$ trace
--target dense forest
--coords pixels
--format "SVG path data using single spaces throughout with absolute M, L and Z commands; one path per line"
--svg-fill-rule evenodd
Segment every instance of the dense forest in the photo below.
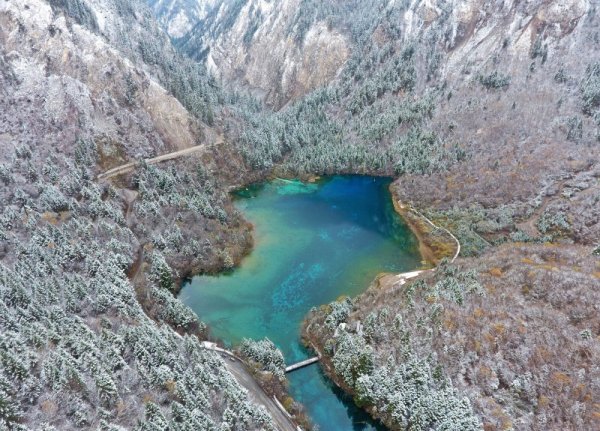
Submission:
M 151 90 L 162 84 L 196 120 L 189 129 L 200 140 L 222 94 L 202 66 L 178 56 L 141 2 L 3 2 L 0 12 L 3 21 L 0 40 L 2 111 L 0 122 L 3 137 L 0 161 L 0 302 L 1 306 L 0 419 L 1 429 L 218 429 L 223 430 L 276 429 L 266 409 L 251 402 L 246 391 L 226 369 L 220 356 L 201 346 L 207 331 L 196 315 L 173 295 L 185 271 L 212 270 L 233 264 L 250 242 L 249 231 L 210 172 L 213 162 L 189 161 L 186 167 L 141 165 L 123 184 L 99 180 L 97 175 L 121 160 L 164 152 L 173 146 L 143 107 L 153 102 Z M 83 51 L 96 44 L 105 56 L 104 70 L 86 71 L 91 57 Z M 70 60 L 64 64 L 55 50 L 70 49 Z M 48 54 L 37 70 L 36 48 Z M 100 6 L 111 16 L 110 22 L 97 11 Z

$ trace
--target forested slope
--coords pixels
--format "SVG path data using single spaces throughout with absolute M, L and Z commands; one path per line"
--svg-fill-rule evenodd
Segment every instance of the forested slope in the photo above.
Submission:
M 135 2 L 26 0 L 0 3 L 0 391 L 0 429 L 201 429 L 238 430 L 275 428 L 263 407 L 256 406 L 224 366 L 219 355 L 203 348 L 199 340 L 207 335 L 196 315 L 174 297 L 176 279 L 192 268 L 210 270 L 232 264 L 250 244 L 249 229 L 233 211 L 221 188 L 208 173 L 213 168 L 210 146 L 218 133 L 209 127 L 219 103 L 219 91 L 203 68 L 177 55 L 145 6 Z M 208 147 L 203 161 L 195 157 L 175 167 L 140 167 L 133 176 L 111 184 L 95 180 L 99 172 L 122 163 L 202 143 Z
M 455 229 L 467 243 L 466 252 L 500 238 L 545 239 L 551 231 L 561 231 L 578 242 L 595 246 L 600 239 L 599 216 L 596 206 L 600 126 L 599 101 L 600 87 L 597 5 L 583 0 L 493 3 L 489 2 L 401 2 L 378 0 L 366 2 L 316 2 L 291 0 L 273 4 L 251 1 L 223 2 L 214 6 L 214 16 L 199 21 L 178 44 L 179 49 L 221 74 L 223 80 L 263 96 L 268 104 L 274 93 L 286 106 L 271 114 L 251 102 L 235 104 L 238 117 L 247 121 L 232 124 L 227 132 L 253 170 L 277 170 L 296 175 L 308 173 L 359 172 L 402 176 L 395 191 L 400 198 L 438 212 L 430 215 Z M 299 57 L 312 49 L 307 36 L 322 26 L 328 29 L 324 39 L 334 46 L 341 37 L 347 54 L 333 74 L 326 73 L 327 63 L 318 55 L 305 64 Z M 278 82 L 293 86 L 286 71 L 291 63 L 300 75 L 329 76 L 295 94 L 289 94 Z M 247 77 L 259 72 L 265 79 L 265 87 Z
M 477 203 L 490 207 L 533 200 L 544 189 L 577 172 L 591 172 L 598 156 L 597 82 L 598 34 L 598 13 L 593 2 L 574 0 L 567 3 L 549 1 L 496 3 L 492 2 L 403 2 L 376 0 L 365 2 L 289 2 L 225 1 L 182 38 L 175 40 L 179 48 L 217 73 L 225 84 L 237 83 L 278 108 L 285 105 L 276 115 L 265 114 L 257 120 L 247 113 L 248 105 L 239 108 L 253 126 L 231 127 L 231 133 L 255 170 L 282 164 L 298 172 L 355 171 L 405 175 L 405 198 L 418 196 L 444 207 Z M 322 49 L 313 49 L 312 34 L 322 37 Z M 329 62 L 342 52 L 342 57 L 331 70 Z M 331 56 L 327 50 L 335 46 L 336 54 Z M 306 77 L 306 84 L 297 83 L 299 77 Z
M 595 403 L 600 389 L 597 303 L 599 274 L 598 258 L 576 246 L 508 244 L 496 247 L 478 258 L 460 259 L 457 265 L 442 264 L 435 273 L 429 273 L 405 285 L 393 274 L 377 279 L 366 293 L 353 300 L 348 299 L 321 307 L 309 316 L 304 336 L 325 353 L 327 370 L 345 388 L 353 394 L 356 402 L 384 421 L 392 429 L 437 429 L 446 426 L 468 429 L 500 430 L 597 429 L 599 411 Z

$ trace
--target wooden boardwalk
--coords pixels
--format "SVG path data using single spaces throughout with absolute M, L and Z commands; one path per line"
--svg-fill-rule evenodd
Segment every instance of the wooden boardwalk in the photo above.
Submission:
M 288 373 L 307 366 L 317 362 L 320 360 L 320 356 L 316 356 L 305 360 L 289 366 L 285 368 L 285 372 Z
M 196 146 L 158 156 L 153 158 L 145 159 L 145 162 L 150 165 L 156 164 L 160 162 L 171 160 L 203 150 L 205 145 Z M 109 179 L 115 176 L 121 175 L 132 171 L 142 163 L 138 161 L 133 161 L 120 166 L 118 166 L 98 175 L 98 180 Z

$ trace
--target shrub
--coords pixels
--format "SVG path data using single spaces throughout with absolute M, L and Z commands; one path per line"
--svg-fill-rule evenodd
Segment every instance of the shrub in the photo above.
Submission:
M 540 57 L 542 64 L 546 62 L 548 54 L 548 44 L 543 43 L 543 39 L 541 33 L 536 39 L 532 47 L 530 55 L 532 59 Z
M 565 83 L 568 81 L 568 77 L 564 69 L 562 68 L 560 68 L 556 74 L 555 73 L 554 78 L 555 82 L 560 83 Z
M 511 81 L 510 76 L 501 74 L 497 71 L 495 71 L 488 75 L 479 75 L 478 80 L 485 88 L 490 89 L 498 89 L 508 87 Z
M 283 355 L 269 339 L 265 337 L 265 339 L 257 341 L 249 339 L 243 339 L 240 349 L 241 354 L 246 358 L 260 365 L 260 369 L 263 371 L 267 371 L 272 373 L 281 380 L 284 379 L 285 371 L 285 363 Z
M 588 115 L 592 115 L 594 110 L 600 106 L 600 62 L 589 65 L 587 68 L 585 75 L 580 85 L 580 92 L 583 105 L 583 112 Z
M 580 140 L 583 135 L 583 123 L 581 118 L 577 116 L 572 116 L 567 121 L 567 140 L 575 142 Z
M 537 227 L 541 233 L 545 234 L 547 233 L 554 232 L 567 231 L 571 229 L 571 226 L 567 218 L 567 214 L 562 211 L 553 212 L 546 210 L 538 220 L 536 223 Z

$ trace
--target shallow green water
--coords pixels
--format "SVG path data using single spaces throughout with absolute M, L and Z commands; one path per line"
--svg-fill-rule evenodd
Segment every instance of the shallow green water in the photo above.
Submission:
M 342 295 L 354 296 L 364 291 L 378 273 L 407 271 L 419 267 L 420 261 L 416 239 L 394 211 L 388 189 L 389 179 L 358 176 L 336 176 L 311 184 L 278 180 L 246 189 L 237 193 L 236 205 L 255 226 L 255 248 L 238 269 L 224 275 L 195 277 L 182 291 L 181 297 L 211 328 L 212 334 L 230 344 L 238 343 L 244 337 L 260 339 L 266 336 L 282 350 L 288 364 L 304 359 L 309 355 L 300 344 L 300 323 L 311 307 L 330 302 Z M 325 378 L 317 365 L 288 374 L 292 396 L 306 406 L 313 421 L 324 431 L 370 430 L 379 428 L 360 410 Z

